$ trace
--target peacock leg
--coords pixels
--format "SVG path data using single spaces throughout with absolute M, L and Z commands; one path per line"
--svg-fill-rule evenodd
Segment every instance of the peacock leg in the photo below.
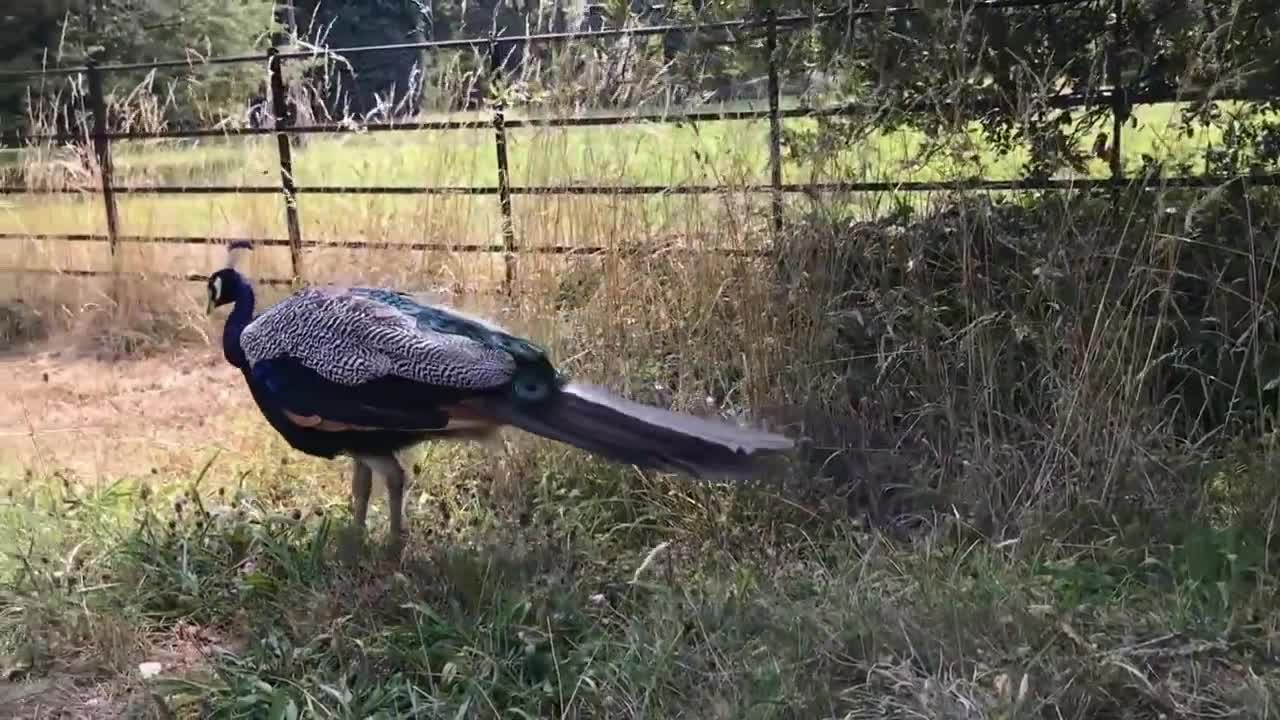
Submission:
M 405 473 L 401 465 L 397 461 L 394 465 L 394 471 L 388 474 L 386 478 L 390 519 L 390 533 L 394 551 L 398 552 L 403 545 L 402 523 L 403 507 L 403 494 L 405 482 Z
M 368 505 L 371 492 L 372 482 L 372 468 L 360 459 L 353 459 L 352 492 L 352 509 L 354 522 L 361 536 L 365 534 Z
M 360 458 L 353 458 L 353 463 L 351 480 L 353 524 L 339 533 L 339 556 L 345 563 L 356 564 L 362 552 L 365 541 L 368 504 L 371 492 L 373 471 L 371 466 Z
M 386 484 L 390 525 L 390 541 L 389 554 L 394 557 L 398 557 L 403 546 L 402 516 L 403 512 L 403 494 L 407 476 L 399 460 L 393 456 L 366 456 L 361 460 L 382 475 Z

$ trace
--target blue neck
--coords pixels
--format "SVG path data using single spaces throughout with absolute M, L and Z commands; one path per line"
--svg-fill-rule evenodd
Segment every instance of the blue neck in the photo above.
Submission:
M 243 281 L 237 284 L 233 307 L 225 323 L 223 337 L 223 346 L 224 356 L 229 363 L 239 368 L 246 367 L 247 361 L 240 343 L 241 334 L 247 325 L 252 321 L 255 303 L 255 297 L 252 288 L 248 282 Z

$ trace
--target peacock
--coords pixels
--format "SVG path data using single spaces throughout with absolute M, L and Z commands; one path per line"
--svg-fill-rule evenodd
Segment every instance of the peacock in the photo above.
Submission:
M 391 552 L 398 553 L 403 544 L 402 501 L 407 475 L 398 452 L 431 439 L 490 440 L 502 427 L 512 427 L 626 464 L 705 478 L 741 477 L 754 471 L 760 458 L 785 452 L 794 446 L 790 437 L 636 403 L 592 385 L 567 381 L 551 362 L 544 348 L 488 322 L 440 305 L 420 301 L 408 292 L 379 287 L 310 286 L 300 289 L 255 317 L 255 294 L 251 282 L 236 269 L 238 257 L 253 246 L 243 240 L 230 244 L 227 266 L 208 276 L 208 313 L 223 305 L 233 305 L 224 325 L 222 347 L 225 360 L 242 372 L 252 398 L 269 424 L 294 450 L 325 459 L 352 458 L 352 515 L 359 538 L 363 540 L 373 473 L 383 477 L 389 502 Z

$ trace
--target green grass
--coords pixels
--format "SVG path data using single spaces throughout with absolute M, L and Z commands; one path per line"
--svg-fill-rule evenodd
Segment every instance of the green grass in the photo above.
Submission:
M 656 185 L 765 183 L 768 177 L 767 121 L 719 121 L 688 125 L 660 124 L 606 127 L 519 129 L 509 130 L 512 182 L 517 185 Z M 307 136 L 305 145 L 295 151 L 295 173 L 299 185 L 494 186 L 498 177 L 491 129 L 438 132 L 377 133 L 365 136 Z M 819 168 L 787 158 L 783 177 L 791 183 L 812 180 L 924 181 L 977 176 L 999 179 L 1017 178 L 1026 153 L 997 154 L 983 144 L 974 129 L 970 150 L 919 164 L 923 135 L 913 131 L 878 134 L 866 143 L 844 148 Z M 403 217 L 426 212 L 448 218 L 442 225 L 460 240 L 491 241 L 498 233 L 496 202 L 491 198 L 329 196 L 303 198 L 301 213 L 307 237 L 435 236 L 435 230 L 404 226 Z M 202 140 L 194 143 L 119 142 L 114 151 L 118 184 L 203 184 L 276 186 L 280 177 L 272 138 Z M 120 198 L 126 232 L 166 234 L 234 234 L 283 235 L 282 213 L 276 196 L 127 196 Z M 1202 166 L 1204 149 L 1215 142 L 1219 132 L 1205 132 L 1188 139 L 1175 132 L 1177 105 L 1139 107 L 1122 145 L 1127 169 L 1136 170 L 1143 154 Z M 102 209 L 94 199 L 35 197 L 8 198 L 0 210 L 0 232 L 104 232 Z M 689 198 L 625 198 L 551 199 L 516 197 L 519 232 L 537 235 L 547 213 L 596 213 L 602 203 L 639 205 L 647 216 L 659 216 L 677 232 L 688 226 L 684 216 L 708 211 L 691 208 Z M 1102 160 L 1092 160 L 1087 175 L 1104 178 L 1109 170 Z M 788 120 L 787 129 L 809 128 L 813 121 Z M 563 229 L 547 228 L 546 234 L 563 235 Z
M 1280 603 L 1269 528 L 1256 523 L 1270 471 L 1245 467 L 1225 471 L 1195 517 L 1112 518 L 1065 541 L 1030 523 L 1027 535 L 998 543 L 947 517 L 905 542 L 865 530 L 828 481 L 806 481 L 807 488 L 709 486 L 586 460 L 580 453 L 541 444 L 512 451 L 438 446 L 416 458 L 408 509 L 410 545 L 399 567 L 348 552 L 346 465 L 308 460 L 289 450 L 257 419 L 228 427 L 213 416 L 220 438 L 191 440 L 167 465 L 88 483 L 69 472 L 0 465 L 0 710 L 37 716 L 51 707 L 82 716 L 257 718 L 540 717 L 782 718 L 1277 717 Z M 704 126 L 512 132 L 513 181 L 523 184 L 715 182 L 765 178 L 764 124 L 711 123 Z M 490 132 L 311 139 L 298 155 L 300 184 L 492 184 L 495 171 Z M 303 198 L 305 236 L 492 238 L 496 210 L 490 199 Z M 721 207 L 681 199 L 607 199 L 590 202 L 517 199 L 522 236 L 538 226 L 549 239 L 598 243 L 655 233 L 666 224 L 701 222 L 715 234 Z M 275 183 L 271 142 L 218 142 L 191 147 L 120 147 L 116 162 L 128 182 Z M 121 204 L 126 232 L 283 234 L 278 197 L 128 197 Z M 0 230 L 79 231 L 102 228 L 96 203 L 8 201 Z M 894 178 L 921 139 L 902 134 L 842 153 L 846 177 Z M 1169 141 L 1159 113 L 1147 108 L 1124 145 L 1130 162 L 1145 150 L 1196 155 L 1207 137 Z M 1011 176 L 1021 158 L 982 152 L 984 176 Z M 614 314 L 628 315 L 650 301 L 620 288 Z M 371 539 L 381 541 L 386 526 L 380 489 L 375 497 Z M 637 347 L 662 340 L 642 325 L 625 333 Z M 952 177 L 958 168 L 933 164 L 911 178 Z M 140 677 L 140 663 L 161 662 L 158 678 Z M 182 269 L 200 272 L 219 259 L 205 257 Z M 381 271 L 367 255 L 360 276 Z M 645 363 L 620 350 L 618 364 Z M 632 216 L 622 203 L 644 204 Z
M 90 491 L 53 477 L 9 480 L 25 490 L 0 509 L 8 533 L 0 615 L 0 656 L 11 683 L 73 673 L 85 689 L 109 679 L 120 684 L 135 717 L 688 717 L 692 718 L 923 717 L 980 717 L 1125 717 L 1192 716 L 1275 717 L 1280 674 L 1272 659 L 1280 612 L 1274 574 L 1256 528 L 1202 527 L 1160 534 L 1172 542 L 1152 544 L 1150 532 L 1121 532 L 1088 548 L 986 545 L 954 527 L 910 548 L 857 529 L 845 516 L 758 488 L 708 487 L 673 478 L 648 478 L 556 448 L 522 452 L 501 464 L 475 450 L 438 448 L 420 459 L 409 512 L 413 538 L 402 566 L 389 568 L 373 554 L 353 563 L 342 544 L 348 521 L 341 466 L 271 457 L 213 460 L 196 478 L 130 478 Z M 168 653 L 177 637 L 207 652 L 175 667 Z M 137 665 L 156 658 L 169 663 L 158 678 L 139 679 Z M 375 504 L 374 543 L 385 533 L 385 517 Z
M 584 128 L 520 128 L 508 134 L 512 181 L 515 185 L 735 185 L 768 183 L 768 123 L 719 121 L 687 125 L 663 124 Z M 741 246 L 769 222 L 769 195 L 515 195 L 512 222 L 518 246 L 620 246 L 658 239 L 700 247 Z M 294 153 L 296 181 L 303 186 L 496 186 L 498 168 L 491 129 L 307 137 Z M 493 245 L 504 241 L 499 202 L 494 195 L 304 195 L 298 199 L 302 238 L 319 243 L 368 242 Z M 961 178 L 1015 179 L 1021 176 L 1026 152 L 999 153 L 983 143 L 975 128 L 966 142 L 952 141 L 952 151 L 920 161 L 926 138 L 914 131 L 882 133 L 821 158 L 819 165 L 786 157 L 785 181 L 932 181 Z M 116 184 L 138 186 L 169 184 L 277 187 L 280 181 L 274 137 L 190 141 L 115 143 Z M 117 195 L 121 233 L 144 236 L 287 238 L 282 197 L 273 194 Z M 503 274 L 502 258 L 494 254 L 364 253 L 357 262 L 335 251 L 307 249 L 302 272 L 312 282 L 350 282 L 353 264 L 369 276 L 402 282 L 495 286 Z M 90 195 L 0 197 L 0 234 L 106 233 L 106 219 L 100 197 Z M 1123 143 L 1125 168 L 1136 173 L 1145 154 L 1202 169 L 1205 149 L 1217 143 L 1218 130 L 1183 137 L 1176 128 L 1177 105 L 1139 107 Z M 33 242 L 0 244 L 0 269 L 109 270 L 114 264 L 104 243 Z M 183 275 L 205 272 L 220 259 L 203 246 L 134 244 L 119 257 L 125 271 Z M 845 202 L 858 217 L 879 217 L 904 205 L 923 210 L 938 199 L 938 193 L 863 193 Z M 289 277 L 293 270 L 287 251 L 262 252 L 256 271 L 261 277 Z M 65 157 L 23 160 L 56 176 L 69 172 L 76 183 L 96 182 Z M 564 271 L 554 260 L 527 255 L 520 260 L 520 278 Z M 802 193 L 785 198 L 787 211 L 798 215 L 813 211 L 815 201 Z M 1092 159 L 1085 175 L 1105 178 L 1109 171 L 1102 159 Z M 812 121 L 787 120 L 788 130 L 812 126 Z M 1091 128 L 1082 145 L 1089 147 L 1098 128 Z

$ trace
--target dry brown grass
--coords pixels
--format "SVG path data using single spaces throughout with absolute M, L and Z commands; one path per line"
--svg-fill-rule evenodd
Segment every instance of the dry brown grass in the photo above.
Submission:
M 323 564 L 328 518 L 345 506 L 345 468 L 296 456 L 267 429 L 215 345 L 221 317 L 204 318 L 201 286 L 142 277 L 110 282 L 16 272 L 14 288 L 57 336 L 42 355 L 12 354 L 0 367 L 10 379 L 0 403 L 0 468 L 26 496 L 94 509 L 46 514 L 34 499 L 0 508 L 14 523 L 14 563 L 104 538 L 65 596 L 50 569 L 26 571 L 14 585 L 47 583 L 40 592 L 13 595 L 23 619 L 0 617 L 0 639 L 50 664 L 104 655 L 122 677 L 134 662 L 156 656 L 181 623 L 153 616 L 178 608 L 210 629 L 276 644 L 244 647 L 217 662 L 224 674 L 197 695 L 228 708 L 268 685 L 296 700 L 348 681 L 367 712 L 424 700 L 404 686 L 427 686 L 443 708 L 515 706 L 547 714 L 738 717 L 779 705 L 806 716 L 1204 716 L 1273 717 L 1277 687 L 1274 534 L 1280 489 L 1270 477 L 1276 348 L 1277 197 L 1266 191 L 1201 193 L 1161 189 L 1120 200 L 1077 194 L 958 196 L 941 193 L 900 202 L 915 213 L 890 214 L 897 197 L 789 199 L 787 232 L 771 237 L 765 196 L 516 198 L 515 223 L 520 243 L 604 246 L 599 257 L 520 255 L 515 294 L 500 295 L 501 256 L 339 248 L 340 241 L 493 243 L 501 237 L 493 198 L 303 197 L 304 237 L 334 244 L 306 251 L 306 281 L 379 283 L 432 291 L 550 345 L 561 367 L 643 399 L 703 413 L 744 414 L 807 439 L 793 466 L 766 489 L 696 487 L 601 465 L 523 438 L 507 453 L 433 446 L 421 452 L 409 509 L 417 540 L 398 576 Z M 490 184 L 493 170 L 440 140 L 385 135 L 341 146 L 309 141 L 300 156 L 341 181 Z M 126 198 L 126 233 L 284 236 L 279 197 Z M 574 134 L 536 135 L 523 182 L 562 182 L 587 169 L 593 182 L 638 181 L 619 156 L 674 172 L 668 153 L 642 143 L 580 162 Z M 161 171 L 135 163 L 123 177 L 274 182 L 255 150 L 226 159 L 203 147 L 204 160 Z M 118 264 L 131 273 L 204 273 L 222 262 L 221 247 L 125 245 Z M 11 243 L 0 267 L 111 267 L 102 245 Z M 166 507 L 182 492 L 223 504 L 238 489 L 249 517 L 218 533 Z M 77 200 L 22 214 L 23 228 L 82 230 L 101 221 L 94 206 Z M 288 275 L 288 250 L 259 248 L 244 268 L 253 278 Z M 76 604 L 104 566 L 136 582 L 95 596 L 93 612 Z M 759 174 L 751 161 L 716 168 L 709 157 L 704 175 L 741 184 Z M 255 595 L 234 546 L 253 537 Z M 339 632 L 300 617 L 300 607 L 345 618 Z M 115 498 L 117 484 L 144 487 L 160 499 Z M 763 251 L 750 259 L 699 252 L 713 246 Z M 266 521 L 297 510 L 305 522 L 280 531 Z M 865 158 L 853 156 L 849 176 L 867 177 Z M 629 582 L 651 554 L 652 578 Z M 112 634 L 112 622 L 137 631 L 127 642 Z M 264 306 L 284 290 L 260 287 Z M 62 620 L 99 616 L 101 626 Z

